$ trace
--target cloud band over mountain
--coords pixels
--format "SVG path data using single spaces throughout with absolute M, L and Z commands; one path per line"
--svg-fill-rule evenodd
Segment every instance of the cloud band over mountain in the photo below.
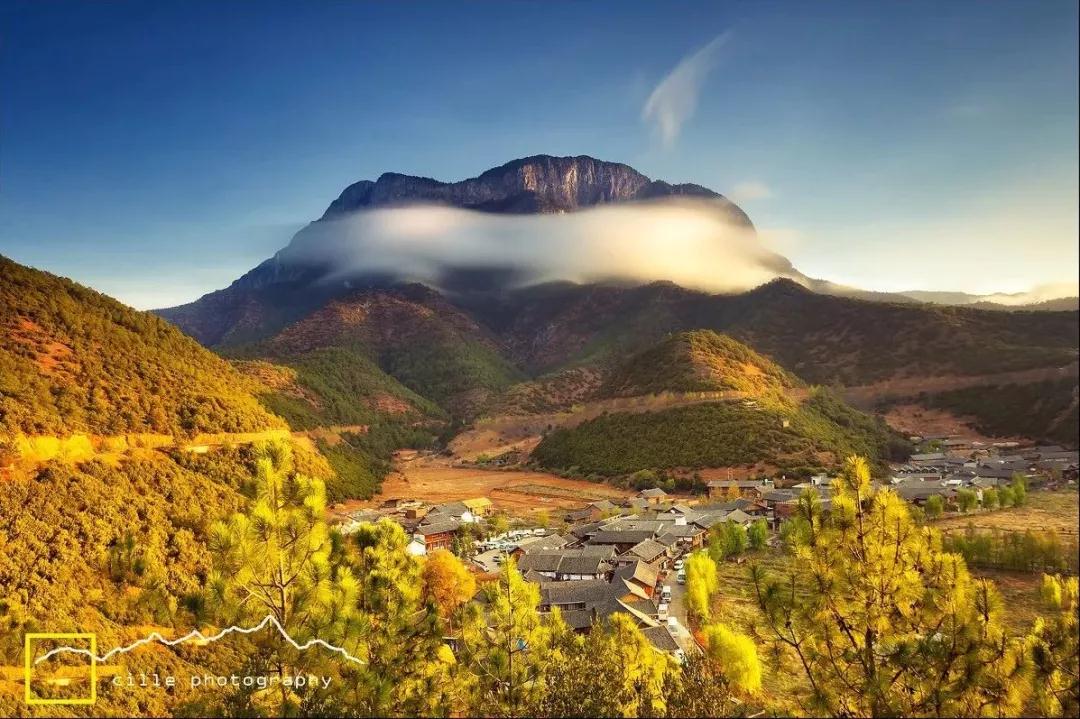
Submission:
M 765 247 L 753 229 L 732 223 L 709 201 L 667 200 L 602 206 L 571 213 L 535 215 L 496 215 L 443 206 L 426 205 L 358 212 L 339 219 L 321 221 L 306 228 L 276 258 L 282 266 L 306 265 L 325 268 L 324 281 L 342 280 L 367 275 L 413 280 L 446 287 L 448 278 L 463 271 L 500 273 L 519 284 L 561 280 L 577 281 L 616 280 L 643 282 L 666 280 L 688 287 L 717 292 L 732 292 L 746 290 L 778 277 L 801 277 L 788 260 Z

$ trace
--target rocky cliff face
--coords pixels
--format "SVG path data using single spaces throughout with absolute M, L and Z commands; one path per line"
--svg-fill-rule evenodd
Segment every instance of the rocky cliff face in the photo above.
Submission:
M 715 200 L 719 208 L 739 225 L 753 226 L 742 210 L 718 193 L 695 184 L 671 184 L 651 179 L 627 165 L 598 160 L 588 156 L 562 157 L 539 155 L 513 161 L 472 178 L 452 183 L 394 173 L 385 173 L 374 182 L 366 180 L 351 184 L 329 207 L 321 219 L 332 219 L 357 210 L 425 203 L 435 203 L 475 210 L 499 213 L 540 213 L 567 212 L 603 204 L 680 196 Z

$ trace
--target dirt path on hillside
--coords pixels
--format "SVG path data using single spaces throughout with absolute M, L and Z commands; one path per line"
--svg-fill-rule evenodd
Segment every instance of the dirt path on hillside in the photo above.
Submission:
M 911 397 L 915 397 L 922 393 L 936 393 L 970 387 L 1015 384 L 1027 384 L 1044 381 L 1080 376 L 1080 364 L 1074 363 L 1062 367 L 1048 368 L 970 376 L 950 376 L 916 377 L 887 380 L 866 385 L 845 387 L 839 390 L 846 401 L 859 408 L 871 408 L 883 400 Z
M 67 437 L 45 436 L 16 436 L 15 445 L 18 457 L 12 465 L 25 468 L 37 466 L 53 460 L 67 461 L 77 463 L 97 459 L 115 461 L 138 451 L 175 449 L 200 454 L 217 447 L 242 445 L 291 437 L 313 448 L 316 438 L 332 445 L 339 443 L 342 433 L 367 433 L 367 425 L 340 425 L 293 432 L 287 429 L 273 429 L 241 433 L 202 433 L 182 442 L 170 435 L 145 433 L 108 436 L 78 434 Z
M 733 391 L 710 392 L 666 393 L 636 397 L 599 400 L 583 403 L 571 411 L 529 415 L 507 415 L 480 419 L 450 442 L 449 448 L 456 457 L 472 460 L 483 454 L 496 455 L 511 451 L 530 452 L 538 444 L 543 433 L 551 429 L 573 427 L 607 413 L 640 413 L 673 409 L 684 406 L 721 401 L 730 401 L 747 398 L 748 393 Z M 795 390 L 790 397 L 801 391 L 805 397 L 805 391 Z

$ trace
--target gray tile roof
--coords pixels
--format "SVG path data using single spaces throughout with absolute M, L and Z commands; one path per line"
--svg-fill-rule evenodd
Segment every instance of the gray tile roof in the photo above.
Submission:
M 725 516 L 723 521 L 732 521 L 741 524 L 745 524 L 753 521 L 754 518 L 739 509 L 737 509 L 732 511 Z
M 611 531 L 650 531 L 656 533 L 665 530 L 667 526 L 673 525 L 676 518 L 674 517 L 667 521 L 663 521 L 658 519 L 647 519 L 636 517 L 627 517 L 614 519 L 603 527 L 604 530 Z
M 679 645 L 666 626 L 661 625 L 654 627 L 649 627 L 642 629 L 642 633 L 649 642 L 659 651 L 671 653 L 680 649 Z
M 677 538 L 692 538 L 706 531 L 696 524 L 688 524 L 686 525 L 674 525 L 667 527 L 663 530 L 664 534 L 661 536 L 673 536 Z
M 472 512 L 463 502 L 450 502 L 433 506 L 428 514 L 442 514 L 456 517 L 460 517 L 467 512 Z
M 925 483 L 931 486 L 920 486 L 919 484 L 905 483 L 897 487 L 895 491 L 901 497 L 908 500 L 915 499 L 924 499 L 934 495 L 940 495 L 943 497 L 952 497 L 956 495 L 956 491 L 952 489 L 943 487 L 934 483 Z
M 606 522 L 596 521 L 576 526 L 570 529 L 570 533 L 575 537 L 582 538 L 598 531 L 606 524 Z
M 780 502 L 795 498 L 797 497 L 797 492 L 790 490 L 778 489 L 780 490 L 771 490 L 766 492 L 762 495 L 762 499 L 766 501 Z
M 766 488 L 765 484 L 757 480 L 712 480 L 707 483 L 707 487 L 715 489 L 724 489 L 734 487 L 739 489 Z
M 415 529 L 415 533 L 427 536 L 440 533 L 456 531 L 461 525 L 460 521 L 453 519 L 445 519 L 420 525 Z
M 628 550 L 628 553 L 638 557 L 647 562 L 653 562 L 666 553 L 668 547 L 650 538 L 640 542 Z
M 544 582 L 540 584 L 541 604 L 553 606 L 583 603 L 597 603 L 613 598 L 613 593 L 621 590 L 604 579 L 585 580 L 554 582 Z
M 521 571 L 551 572 L 561 574 L 602 574 L 610 570 L 611 566 L 608 562 L 614 555 L 614 548 L 608 545 L 600 546 L 528 552 L 520 558 L 518 566 Z
M 563 547 L 571 542 L 571 538 L 562 536 L 557 534 L 536 537 L 538 536 L 526 538 L 518 542 L 516 546 L 527 554 L 534 552 L 556 549 Z
M 655 536 L 656 532 L 652 530 L 609 530 L 605 529 L 598 532 L 589 538 L 588 543 L 596 545 L 599 544 L 606 544 L 610 545 L 619 544 L 629 544 L 634 545 L 647 539 L 651 539 Z
M 740 498 L 724 502 L 699 505 L 696 508 L 699 513 L 709 513 L 719 511 L 723 511 L 727 512 L 736 509 L 741 509 L 745 510 L 755 504 L 752 500 L 744 498 Z
M 637 608 L 638 602 L 623 602 L 611 597 L 595 602 L 589 602 L 585 609 L 562 611 L 562 617 L 572 629 L 589 629 L 595 622 L 600 622 L 617 613 L 626 613 L 632 616 L 642 628 L 647 628 L 659 626 L 657 621 L 653 619 L 648 613 Z
M 635 581 L 645 587 L 654 587 L 658 579 L 658 572 L 656 568 L 644 561 L 637 561 L 622 566 L 615 570 L 614 577 L 616 578 Z
M 723 521 L 730 512 L 720 510 L 704 513 L 694 520 L 694 524 L 699 527 L 706 530 Z

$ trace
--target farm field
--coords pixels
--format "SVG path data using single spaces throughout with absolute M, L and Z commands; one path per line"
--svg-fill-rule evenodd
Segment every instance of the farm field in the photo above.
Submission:
M 1074 490 L 1056 491 L 1032 491 L 1028 493 L 1025 505 L 1019 508 L 1013 508 L 948 517 L 935 522 L 934 526 L 943 532 L 964 531 L 970 525 L 977 531 L 1004 531 L 1023 532 L 1028 530 L 1053 532 L 1063 539 L 1075 541 L 1077 537 L 1077 528 L 1080 523 L 1080 495 Z
M 976 569 L 971 569 L 973 576 L 990 579 L 994 582 L 1008 611 L 1003 612 L 1002 617 L 1007 628 L 1016 635 L 1026 634 L 1031 631 L 1035 619 L 1042 609 L 1040 603 L 1039 592 L 1043 574 L 1039 572 L 1017 572 L 988 569 Z
M 618 500 L 631 496 L 631 492 L 607 485 L 563 478 L 543 472 L 515 470 L 500 471 L 451 466 L 443 460 L 421 459 L 397 465 L 394 472 L 384 480 L 380 493 L 368 500 L 353 500 L 345 503 L 345 510 L 377 507 L 388 498 L 410 498 L 432 503 L 438 503 L 478 497 L 488 497 L 497 508 L 515 516 L 525 516 L 538 511 L 577 508 L 590 502 L 603 499 Z

